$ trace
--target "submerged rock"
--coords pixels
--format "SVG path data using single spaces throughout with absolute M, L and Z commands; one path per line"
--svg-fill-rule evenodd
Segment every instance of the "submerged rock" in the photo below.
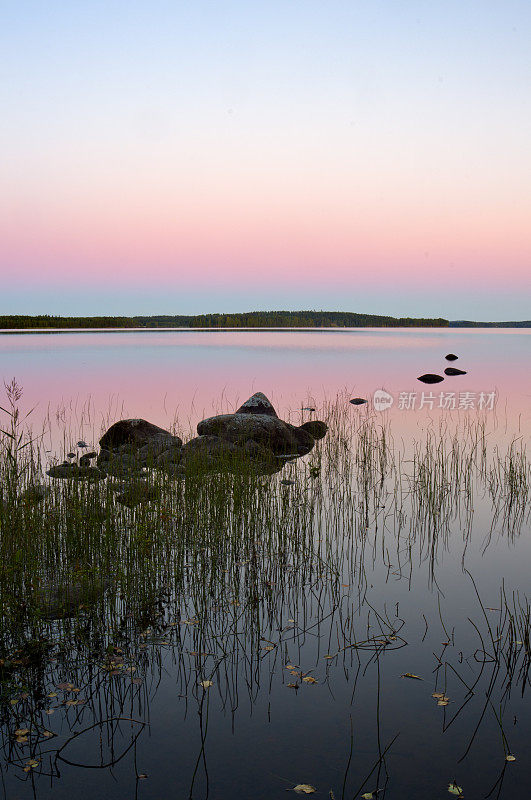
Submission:
M 159 487 L 150 486 L 147 482 L 134 482 L 126 486 L 116 497 L 117 502 L 130 508 L 133 508 L 142 503 L 156 500 L 160 498 L 161 491 Z
M 421 376 L 416 379 L 426 384 L 435 384 L 440 382 L 444 380 L 443 376 L 428 373 Z
M 467 374 L 467 372 L 463 370 L 458 369 L 458 368 L 449 367 L 444 370 L 446 376 L 454 376 L 463 375 Z
M 249 472 L 255 474 L 271 474 L 279 470 L 281 466 L 271 450 L 253 441 L 238 443 L 232 442 L 216 435 L 201 435 L 182 446 L 179 462 L 170 465 L 172 474 L 200 474 L 204 472 L 221 472 L 236 473 Z
M 85 480 L 92 481 L 98 481 L 104 478 L 105 474 L 99 468 L 92 466 L 81 466 L 74 463 L 64 463 L 50 467 L 46 474 L 53 478 L 60 479 Z
M 43 501 L 50 492 L 50 488 L 48 486 L 40 484 L 35 484 L 26 488 L 19 497 L 19 501 L 27 505 L 36 505 Z

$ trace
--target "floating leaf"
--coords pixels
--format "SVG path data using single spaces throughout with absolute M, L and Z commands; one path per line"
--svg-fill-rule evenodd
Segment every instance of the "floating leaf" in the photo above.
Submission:
M 26 736 L 20 736 L 16 738 L 16 742 L 19 744 L 24 744 L 28 742 L 28 737 Z
M 432 698 L 437 699 L 443 699 L 445 695 L 443 695 L 445 694 L 440 692 L 436 692 L 432 694 Z
M 29 729 L 25 728 L 21 728 L 14 731 L 16 737 L 17 736 L 25 736 L 30 732 Z
M 458 786 L 455 782 L 451 782 L 448 787 L 448 792 L 453 795 L 460 796 L 462 796 L 463 790 L 462 788 Z
M 39 761 L 32 759 L 30 761 L 26 762 L 29 767 L 33 768 L 38 766 L 39 765 Z
M 312 786 L 308 784 L 299 784 L 293 787 L 293 791 L 300 793 L 308 794 L 313 793 L 317 790 Z
M 311 676 L 307 676 L 302 678 L 303 681 L 310 684 L 314 684 L 317 683 L 317 680 Z
M 289 688 L 294 688 L 296 689 L 300 686 L 296 683 L 291 683 L 287 684 L 288 689 Z
M 438 707 L 439 706 L 447 706 L 449 702 L 448 699 L 442 699 L 437 702 Z
M 57 697 L 57 693 L 55 692 L 51 692 L 47 694 L 48 699 L 49 698 L 53 698 Z
M 45 728 L 42 732 L 42 734 L 45 738 L 49 738 L 55 735 L 50 731 L 46 729 Z
M 213 684 L 214 683 L 210 680 L 203 680 L 205 681 L 201 681 L 200 684 L 204 689 L 206 689 L 210 688 Z
M 514 755 L 508 754 L 505 760 L 508 762 L 512 762 L 516 761 L 516 757 Z
M 372 792 L 368 792 L 361 795 L 362 800 L 374 800 L 375 796 Z
M 403 674 L 399 677 L 412 679 L 419 680 L 423 680 L 421 677 L 415 674 L 407 672 Z

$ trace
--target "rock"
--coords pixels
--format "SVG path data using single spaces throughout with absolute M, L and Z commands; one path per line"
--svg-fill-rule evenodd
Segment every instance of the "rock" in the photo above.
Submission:
M 428 373 L 421 376 L 416 379 L 426 384 L 432 384 L 439 383 L 445 379 L 441 376 L 437 375 Z
M 154 460 L 154 466 L 164 469 L 173 464 L 177 464 L 181 460 L 182 450 L 182 446 L 175 446 L 163 450 Z
M 197 431 L 200 436 L 208 435 L 220 437 L 225 440 L 242 446 L 245 442 L 252 441 L 269 449 L 275 454 L 285 454 L 304 455 L 312 449 L 315 441 L 308 431 L 280 420 L 276 415 L 245 413 L 235 413 L 216 416 L 204 420 L 198 424 Z
M 366 399 L 362 398 L 354 398 L 349 401 L 349 402 L 354 405 L 359 405 L 366 404 L 368 401 Z
M 321 421 L 317 420 L 314 420 L 303 423 L 299 428 L 300 430 L 304 430 L 307 432 L 316 440 L 322 439 L 326 434 L 328 430 L 327 424 Z
M 290 486 L 295 485 L 295 481 L 288 479 L 282 479 L 280 482 L 281 485 Z
M 72 459 L 76 457 L 76 454 L 72 452 L 71 452 L 67 454 L 67 458 Z
M 53 478 L 66 479 L 96 481 L 103 479 L 105 475 L 101 470 L 96 467 L 90 466 L 79 466 L 76 464 L 63 463 L 63 464 L 53 466 L 48 470 L 46 474 Z
M 458 356 L 452 353 L 450 353 L 445 356 L 446 360 L 450 361 L 454 361 L 458 359 Z
M 82 448 L 86 448 L 89 446 L 82 440 L 81 440 L 77 442 L 77 447 Z
M 79 463 L 81 466 L 85 466 L 89 464 L 92 459 L 97 458 L 98 454 L 97 452 L 93 451 L 80 456 Z
M 313 407 L 304 407 L 303 406 L 302 411 L 314 412 L 317 410 Z
M 152 466 L 157 462 L 157 458 L 166 451 L 176 452 L 182 447 L 182 440 L 178 437 L 174 437 L 170 440 L 159 436 L 155 436 L 138 450 L 137 455 L 140 462 L 143 466 Z
M 454 376 L 463 375 L 467 374 L 467 372 L 459 369 L 457 368 L 449 367 L 444 370 L 446 376 Z
M 182 444 L 182 440 L 178 437 L 174 436 L 169 432 L 143 419 L 129 419 L 127 420 L 121 420 L 112 425 L 101 438 L 99 443 L 101 448 L 108 450 L 115 450 L 125 445 L 128 445 L 135 449 L 139 449 L 149 442 L 158 441 L 166 441 L 169 447 L 178 442 Z
M 238 408 L 235 413 L 238 414 L 262 414 L 278 418 L 275 409 L 267 397 L 261 392 L 257 392 Z

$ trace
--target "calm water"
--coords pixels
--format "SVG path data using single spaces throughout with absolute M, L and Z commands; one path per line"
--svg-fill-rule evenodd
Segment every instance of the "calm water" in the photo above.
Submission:
M 487 483 L 480 484 L 462 504 L 458 493 L 449 505 L 449 521 L 434 534 L 434 516 L 411 518 L 411 493 L 403 489 L 400 511 L 392 486 L 370 492 L 376 503 L 364 524 L 357 505 L 361 489 L 353 489 L 351 511 L 331 490 L 325 501 L 325 522 L 334 532 L 333 560 L 340 576 L 334 579 L 309 558 L 270 554 L 258 609 L 243 600 L 249 568 L 246 556 L 227 566 L 226 589 L 207 600 L 210 629 L 198 631 L 192 590 L 167 585 L 159 600 L 159 620 L 144 627 L 135 672 L 112 677 L 98 672 L 79 639 L 70 672 L 60 654 L 43 671 L 39 712 L 52 705 L 46 726 L 56 735 L 33 752 L 40 763 L 28 773 L 13 746 L 13 722 L 23 727 L 26 698 L 3 712 L 2 786 L 4 798 L 174 798 L 284 797 L 296 784 L 312 784 L 318 797 L 352 798 L 380 788 L 379 798 L 445 798 L 454 778 L 467 797 L 524 798 L 531 781 L 531 720 L 525 639 L 517 637 L 508 661 L 494 662 L 501 592 L 521 609 L 530 593 L 529 500 L 515 525 L 505 505 L 495 520 Z M 414 444 L 443 425 L 465 431 L 482 418 L 491 449 L 531 444 L 531 331 L 393 330 L 359 329 L 323 331 L 172 331 L 0 334 L 0 373 L 5 382 L 15 377 L 24 389 L 23 403 L 36 430 L 45 426 L 48 457 L 58 456 L 80 437 L 96 444 L 103 427 L 123 416 L 145 417 L 156 424 L 190 430 L 204 416 L 234 408 L 256 390 L 269 395 L 280 415 L 297 423 L 310 417 L 304 406 L 320 407 L 341 393 L 355 429 L 365 418 L 387 427 L 405 460 L 396 475 L 406 474 Z M 285 469 L 297 482 L 290 494 L 270 479 L 293 513 L 308 484 L 306 462 Z M 428 387 L 415 379 L 425 372 L 443 373 L 449 351 L 468 374 Z M 72 682 L 91 701 L 80 707 L 64 707 L 57 682 Z M 390 408 L 375 410 L 372 395 L 382 388 L 393 398 Z M 318 683 L 304 682 L 285 668 L 290 663 Z M 369 398 L 368 405 L 356 409 L 345 401 L 354 396 Z M 347 646 L 345 641 L 372 641 L 366 649 Z M 447 693 L 448 706 L 437 706 L 436 692 Z M 506 753 L 515 753 L 515 763 L 505 762 Z M 409 672 L 423 679 L 400 677 Z M 213 680 L 204 690 L 199 681 Z

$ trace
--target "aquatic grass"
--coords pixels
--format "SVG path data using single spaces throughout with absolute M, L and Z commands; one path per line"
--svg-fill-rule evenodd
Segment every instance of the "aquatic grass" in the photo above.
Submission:
M 0 508 L 1 698 L 5 759 L 22 770 L 26 753 L 43 760 L 49 775 L 58 776 L 57 756 L 68 759 L 66 740 L 54 720 L 65 720 L 70 733 L 96 727 L 110 742 L 123 740 L 119 719 L 140 719 L 130 736 L 134 738 L 166 669 L 172 668 L 179 693 L 205 711 L 209 692 L 216 691 L 229 714 L 244 700 L 254 704 L 260 692 L 279 684 L 285 691 L 312 692 L 305 676 L 332 687 L 342 670 L 352 681 L 352 695 L 368 676 L 388 663 L 409 650 L 410 622 L 393 613 L 372 586 L 386 586 L 389 599 L 391 582 L 405 577 L 412 587 L 414 567 L 428 561 L 432 581 L 436 581 L 438 561 L 456 532 L 466 547 L 473 536 L 474 504 L 487 497 L 496 533 L 507 536 L 507 509 L 512 519 L 510 535 L 517 538 L 528 517 L 529 466 L 524 448 L 515 444 L 505 452 L 491 444 L 484 420 L 462 420 L 457 431 L 444 419 L 438 429 L 430 428 L 409 446 L 397 445 L 389 419 L 366 412 L 354 414 L 341 396 L 317 411 L 331 429 L 307 457 L 287 463 L 280 474 L 258 475 L 232 462 L 215 474 L 201 469 L 177 479 L 151 467 L 127 480 L 133 503 L 121 505 L 113 477 L 96 482 L 43 480 L 41 451 L 35 442 L 17 453 L 17 478 L 4 493 Z M 478 666 L 478 674 L 462 676 L 468 686 L 485 687 L 502 721 L 511 685 L 524 689 L 529 679 L 530 612 L 527 598 L 515 592 L 499 601 L 504 614 L 495 626 L 480 617 L 473 620 L 484 657 L 474 660 L 470 641 L 466 641 L 467 668 Z M 12 467 L 9 436 L 1 440 L 0 471 L 2 483 Z M 36 731 L 28 747 L 16 744 L 13 731 L 27 723 Z M 39 479 L 48 490 L 40 497 L 23 495 Z M 76 693 L 56 689 L 65 682 L 81 689 L 83 703 L 75 706 Z M 445 632 L 457 652 L 453 621 L 444 620 Z M 378 739 L 378 759 L 385 755 L 388 738 Z M 450 669 L 450 659 L 438 658 L 437 669 Z M 57 734 L 52 741 L 41 733 L 49 725 Z M 58 706 L 47 718 L 48 699 Z M 63 445 L 77 440 L 70 430 Z M 491 662 L 498 672 L 485 678 Z M 153 489 L 148 501 L 144 495 L 146 485 Z M 463 675 L 460 663 L 451 666 Z

